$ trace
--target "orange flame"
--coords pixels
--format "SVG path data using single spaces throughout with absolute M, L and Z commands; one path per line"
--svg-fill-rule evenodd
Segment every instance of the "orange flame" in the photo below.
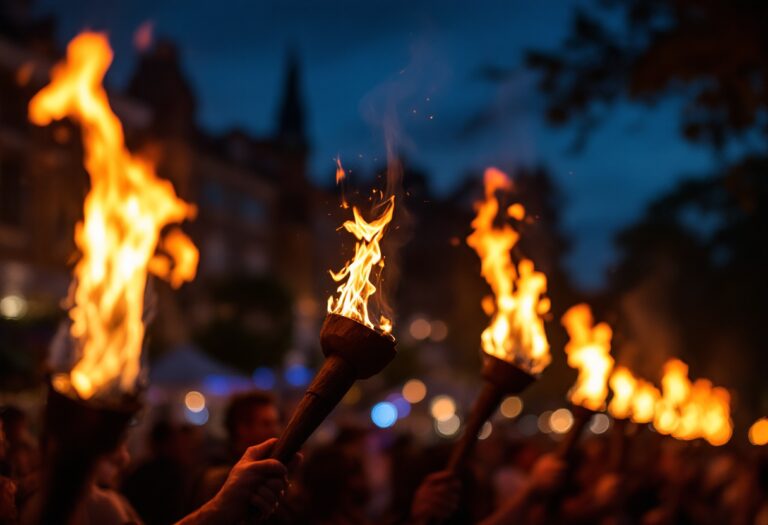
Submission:
M 640 424 L 644 424 L 652 422 L 655 416 L 656 407 L 661 396 L 660 392 L 654 385 L 649 382 L 639 379 L 637 382 L 632 400 L 632 411 L 631 418 L 633 422 Z
M 759 419 L 752 424 L 748 432 L 748 436 L 750 443 L 756 446 L 761 446 L 768 445 L 768 418 L 763 417 Z
M 608 407 L 608 411 L 614 418 L 621 419 L 628 419 L 632 412 L 633 399 L 637 386 L 638 381 L 629 369 L 622 366 L 617 366 L 610 377 L 609 384 L 613 393 L 611 401 Z
M 549 363 L 551 358 L 542 318 L 549 310 L 550 304 L 548 299 L 542 296 L 546 291 L 546 276 L 541 272 L 535 271 L 532 260 L 523 259 L 516 268 L 510 252 L 519 240 L 519 235 L 508 223 L 498 228 L 493 224 L 499 213 L 499 203 L 496 197 L 496 191 L 511 189 L 511 182 L 503 172 L 490 167 L 485 173 L 485 200 L 478 204 L 476 217 L 471 224 L 473 232 L 467 239 L 468 245 L 474 249 L 481 258 L 481 273 L 492 289 L 494 296 L 486 298 L 482 303 L 483 309 L 493 318 L 482 334 L 482 348 L 488 354 L 518 365 L 533 374 L 539 374 Z M 520 205 L 515 214 L 525 213 Z
M 722 387 L 713 387 L 711 380 L 699 379 L 692 384 L 688 378 L 688 367 L 681 360 L 670 360 L 665 365 L 662 380 L 663 396 L 657 404 L 657 412 L 653 425 L 661 434 L 669 434 L 677 439 L 688 440 L 703 438 L 716 447 L 729 441 L 732 435 L 732 423 L 730 419 L 730 393 Z
M 341 162 L 340 157 L 338 157 L 334 160 L 336 160 L 336 173 L 335 177 L 337 186 L 339 184 L 345 179 L 346 175 L 344 168 L 342 166 Z
M 354 257 L 336 274 L 331 270 L 330 274 L 334 281 L 343 283 L 336 289 L 339 295 L 337 299 L 330 295 L 328 301 L 328 312 L 341 315 L 359 322 L 374 330 L 374 323 L 369 319 L 368 300 L 377 290 L 370 278 L 373 267 L 377 265 L 383 268 L 384 264 L 380 246 L 386 227 L 392 219 L 394 210 L 394 195 L 384 202 L 385 209 L 379 217 L 368 223 L 362 217 L 357 207 L 353 207 L 354 221 L 347 221 L 341 226 L 357 238 Z M 392 327 L 391 321 L 382 315 L 379 320 L 379 330 L 385 333 L 391 333 Z
M 608 393 L 607 383 L 614 361 L 610 354 L 612 331 L 609 325 L 603 322 L 595 325 L 590 308 L 587 304 L 579 304 L 569 309 L 562 318 L 562 322 L 568 332 L 570 340 L 565 347 L 569 366 L 578 369 L 579 373 L 576 382 L 569 393 L 569 399 L 573 404 L 582 406 L 591 410 L 599 410 L 604 406 Z
M 144 330 L 142 322 L 143 300 L 148 270 L 168 279 L 175 286 L 194 277 L 198 254 L 190 239 L 178 230 L 172 231 L 160 244 L 166 255 L 154 255 L 164 226 L 195 216 L 195 208 L 177 197 L 170 182 L 158 178 L 149 163 L 131 154 L 125 147 L 122 125 L 110 107 L 102 81 L 113 57 L 106 35 L 86 32 L 79 35 L 68 45 L 66 60 L 52 69 L 52 81 L 33 98 L 29 106 L 29 118 L 35 125 L 46 125 L 55 120 L 71 117 L 79 122 L 83 129 L 86 168 L 91 178 L 91 189 L 85 200 L 84 221 L 76 226 L 75 241 L 82 255 L 75 269 L 76 288 L 73 308 L 69 311 L 72 322 L 71 334 L 78 344 L 80 358 L 68 376 L 57 376 L 53 384 L 61 391 L 87 399 L 95 396 L 100 398 L 134 392 L 140 369 L 140 359 Z

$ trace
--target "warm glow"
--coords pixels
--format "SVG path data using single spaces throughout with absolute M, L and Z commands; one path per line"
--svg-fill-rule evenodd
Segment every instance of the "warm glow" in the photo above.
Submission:
M 522 411 L 523 407 L 523 402 L 519 397 L 515 396 L 510 396 L 505 398 L 500 405 L 500 412 L 504 417 L 509 418 L 514 418 L 518 416 Z
M 336 183 L 337 185 L 341 183 L 345 178 L 346 176 L 344 168 L 342 166 L 341 162 L 340 157 L 338 157 L 334 160 L 336 160 L 336 173 L 335 177 Z
M 677 439 L 690 440 L 701 438 L 707 440 L 712 446 L 719 446 L 728 442 L 732 435 L 732 422 L 730 418 L 730 393 L 722 387 L 714 387 L 709 380 L 699 379 L 691 383 L 688 377 L 688 366 L 680 360 L 670 360 L 665 365 L 662 380 L 662 388 L 663 396 L 657 404 L 654 426 L 661 434 L 669 434 Z
M 405 400 L 412 404 L 419 403 L 426 397 L 427 391 L 426 385 L 421 380 L 415 379 L 411 379 L 404 384 L 401 394 Z
M 672 359 L 665 364 L 661 382 L 662 386 L 662 399 L 657 403 L 654 425 L 657 431 L 663 434 L 672 434 L 677 428 L 680 422 L 680 405 L 687 400 L 690 394 L 690 382 L 688 378 L 688 366 L 680 360 Z
M 168 279 L 175 287 L 194 276 L 198 254 L 190 240 L 178 230 L 160 240 L 160 231 L 167 226 L 194 216 L 195 208 L 177 197 L 170 182 L 157 177 L 150 163 L 130 153 L 125 146 L 122 126 L 110 107 L 102 81 L 112 59 L 112 52 L 104 34 L 82 33 L 68 45 L 66 59 L 52 70 L 52 81 L 31 100 L 29 107 L 29 119 L 40 126 L 69 117 L 82 126 L 86 168 L 90 176 L 91 188 L 85 200 L 84 221 L 76 226 L 75 241 L 82 255 L 75 269 L 76 291 L 70 315 L 73 322 L 71 332 L 82 355 L 68 377 L 58 376 L 53 383 L 60 389 L 69 390 L 68 384 L 83 398 L 111 396 L 134 392 L 140 369 L 140 358 L 145 328 L 142 323 L 144 294 L 148 271 Z M 159 244 L 162 253 L 155 253 Z
M 608 407 L 608 411 L 614 418 L 621 419 L 628 419 L 632 411 L 632 404 L 637 382 L 631 371 L 625 367 L 620 366 L 615 368 L 609 380 L 609 384 L 613 394 L 611 401 Z
M 456 414 L 456 405 L 454 400 L 447 396 L 437 396 L 432 401 L 430 405 L 430 412 L 433 418 L 439 421 L 446 421 Z
M 634 394 L 632 399 L 631 418 L 633 422 L 640 424 L 645 424 L 653 421 L 656 413 L 656 407 L 661 396 L 661 394 L 655 386 L 649 382 L 638 380 L 636 385 Z
M 756 446 L 763 446 L 768 444 L 768 418 L 760 418 L 749 428 L 748 436 L 750 443 Z
M 573 424 L 574 420 L 571 411 L 566 408 L 560 408 L 551 413 L 549 420 L 549 427 L 555 434 L 564 434 L 569 431 Z
M 205 409 L 206 405 L 206 400 L 202 393 L 195 391 L 189 391 L 185 396 L 185 405 L 188 410 L 192 412 L 196 413 L 200 412 Z
M 511 256 L 511 250 L 518 243 L 519 235 L 509 224 L 495 225 L 500 206 L 496 195 L 497 191 L 511 189 L 511 182 L 503 172 L 490 167 L 485 173 L 485 200 L 478 204 L 476 217 L 471 224 L 473 232 L 467 239 L 467 244 L 476 251 L 481 259 L 481 272 L 493 291 L 494 297 L 488 297 L 483 303 L 483 308 L 492 318 L 490 324 L 482 334 L 482 348 L 488 354 L 518 365 L 532 374 L 538 374 L 548 365 L 551 359 L 542 318 L 549 310 L 549 300 L 542 297 L 546 290 L 546 275 L 535 270 L 532 260 L 522 259 L 516 267 Z
M 368 300 L 377 290 L 370 278 L 374 266 L 384 267 L 380 244 L 386 227 L 392 219 L 394 210 L 394 195 L 383 203 L 384 208 L 380 216 L 370 222 L 365 221 L 356 207 L 353 208 L 354 221 L 346 221 L 342 227 L 357 238 L 354 257 L 337 274 L 331 271 L 330 274 L 334 281 L 341 283 L 337 289 L 338 298 L 331 296 L 328 300 L 328 312 L 344 316 L 364 324 L 370 328 L 375 329 L 374 323 L 369 319 Z M 382 315 L 378 323 L 379 330 L 385 333 L 390 333 L 392 329 L 391 321 Z
M 595 325 L 591 311 L 587 304 L 579 304 L 569 309 L 562 318 L 562 322 L 571 338 L 565 347 L 569 366 L 577 369 L 579 373 L 576 382 L 569 393 L 569 400 L 574 404 L 595 411 L 603 409 L 608 393 L 608 379 L 612 369 L 614 361 L 610 354 L 612 331 L 609 325 L 603 322 Z

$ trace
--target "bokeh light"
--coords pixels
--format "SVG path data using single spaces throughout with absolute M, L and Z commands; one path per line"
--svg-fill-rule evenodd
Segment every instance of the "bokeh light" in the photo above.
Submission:
M 440 436 L 447 437 L 451 437 L 457 434 L 461 426 L 461 420 L 457 415 L 453 414 L 448 418 L 444 420 L 437 420 L 435 424 L 435 428 L 437 432 Z
M 197 426 L 202 426 L 208 421 L 209 417 L 209 413 L 207 408 L 204 408 L 198 412 L 194 412 L 189 409 L 185 410 L 185 418 L 188 422 Z
M 415 318 L 411 323 L 409 328 L 409 332 L 412 337 L 417 340 L 422 340 L 426 339 L 430 336 L 432 328 L 430 322 L 423 318 Z
M 551 413 L 548 421 L 548 425 L 552 432 L 559 434 L 564 434 L 569 431 L 573 424 L 573 416 L 570 410 L 566 408 L 560 408 Z
M 197 391 L 189 391 L 185 396 L 185 405 L 188 410 L 193 413 L 198 413 L 204 410 L 206 406 L 206 402 L 205 398 L 203 394 Z
M 440 320 L 436 320 L 431 323 L 431 331 L 430 340 L 437 342 L 441 342 L 445 340 L 448 334 L 448 327 L 446 323 Z
M 289 366 L 285 371 L 284 376 L 287 383 L 294 387 L 303 387 L 309 384 L 312 378 L 312 372 L 305 366 L 301 364 L 295 364 Z
M 517 423 L 517 427 L 520 433 L 524 436 L 532 436 L 536 434 L 538 430 L 538 425 L 537 416 L 533 414 L 527 414 L 519 419 Z
M 396 407 L 398 414 L 398 420 L 409 416 L 411 411 L 411 406 L 409 402 L 399 393 L 394 393 L 386 396 L 386 401 L 390 402 Z
M 430 412 L 433 418 L 440 422 L 442 421 L 446 421 L 455 415 L 456 409 L 455 401 L 451 397 L 444 395 L 440 396 L 436 396 L 432 401 L 430 407 Z
M 17 295 L 9 295 L 0 299 L 0 316 L 9 319 L 18 319 L 23 317 L 26 315 L 28 307 L 27 302 L 24 298 Z
M 756 446 L 763 446 L 768 444 L 768 418 L 761 418 L 754 423 L 749 429 L 748 436 L 750 443 Z
M 426 397 L 427 391 L 426 385 L 420 379 L 411 379 L 405 383 L 401 392 L 404 399 L 412 404 L 419 403 Z
M 500 406 L 500 412 L 504 417 L 509 418 L 514 418 L 518 416 L 522 412 L 523 408 L 523 402 L 519 397 L 515 396 L 509 396 L 503 400 Z
M 371 410 L 371 420 L 378 428 L 388 428 L 395 424 L 398 418 L 398 412 L 396 407 L 393 403 L 386 401 L 375 404 Z
M 597 435 L 602 434 L 609 430 L 611 423 L 611 419 L 607 415 L 602 413 L 598 413 L 593 416 L 589 425 L 589 429 L 592 433 Z

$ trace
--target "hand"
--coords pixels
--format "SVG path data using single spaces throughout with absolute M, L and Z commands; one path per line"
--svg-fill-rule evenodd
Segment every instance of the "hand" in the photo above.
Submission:
M 559 487 L 564 481 L 566 469 L 566 463 L 560 457 L 555 454 L 544 454 L 537 460 L 532 469 L 529 477 L 530 491 L 538 493 L 544 493 L 553 491 Z
M 248 513 L 249 506 L 257 509 L 260 515 L 267 516 L 274 511 L 285 494 L 288 469 L 276 459 L 269 459 L 269 454 L 277 439 L 270 439 L 258 445 L 248 448 L 236 465 L 231 470 L 223 486 L 214 498 L 216 508 L 220 509 L 232 517 L 231 521 L 239 520 Z
M 418 488 L 415 494 L 411 510 L 411 521 L 417 523 L 427 523 L 431 521 L 440 521 L 445 520 L 455 513 L 458 507 L 461 487 L 459 480 L 451 472 L 442 471 L 428 475 Z

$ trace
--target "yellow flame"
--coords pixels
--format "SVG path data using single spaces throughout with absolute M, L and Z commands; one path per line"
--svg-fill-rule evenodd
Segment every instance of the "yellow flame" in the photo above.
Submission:
M 609 384 L 613 393 L 612 398 L 608 406 L 608 411 L 614 418 L 621 419 L 628 419 L 632 412 L 633 399 L 637 385 L 637 380 L 629 369 L 622 366 L 617 366 L 610 377 Z
M 30 101 L 29 118 L 36 125 L 46 125 L 55 120 L 71 117 L 82 125 L 86 168 L 91 178 L 91 189 L 85 200 L 83 222 L 76 226 L 75 241 L 82 255 L 75 269 L 76 292 L 70 315 L 73 322 L 71 332 L 82 354 L 68 377 L 59 376 L 53 384 L 64 390 L 68 383 L 83 399 L 133 392 L 140 369 L 140 359 L 144 330 L 142 322 L 143 301 L 148 269 L 168 279 L 175 286 L 194 277 L 198 255 L 193 243 L 177 229 L 163 239 L 162 248 L 167 255 L 154 256 L 162 228 L 194 216 L 195 208 L 177 197 L 170 182 L 158 178 L 149 163 L 131 154 L 125 147 L 122 125 L 110 107 L 102 82 L 112 59 L 112 53 L 105 35 L 87 32 L 79 35 L 68 45 L 66 60 L 52 69 L 52 81 Z
M 338 157 L 334 160 L 336 160 L 336 173 L 335 177 L 337 185 L 341 183 L 345 178 L 346 176 L 344 168 L 342 166 L 341 162 L 340 157 Z
M 334 281 L 343 283 L 337 288 L 338 298 L 330 296 L 328 300 L 328 312 L 341 315 L 359 322 L 371 328 L 375 327 L 368 314 L 368 299 L 378 290 L 370 280 L 373 267 L 377 265 L 384 267 L 380 245 L 386 227 L 393 218 L 395 196 L 391 196 L 384 204 L 385 208 L 379 217 L 369 222 L 364 220 L 357 207 L 353 207 L 354 221 L 346 221 L 342 227 L 357 238 L 354 257 L 336 274 L 331 270 L 330 274 Z M 386 334 L 392 331 L 392 321 L 381 315 L 378 329 Z
M 532 374 L 539 374 L 549 363 L 551 358 L 542 318 L 549 310 L 550 304 L 548 298 L 542 297 L 546 290 L 546 275 L 534 269 L 533 261 L 524 259 L 515 267 L 510 252 L 519 239 L 519 235 L 508 223 L 498 227 L 493 224 L 499 213 L 499 203 L 496 197 L 496 191 L 511 189 L 511 182 L 505 174 L 493 167 L 485 171 L 485 201 L 478 203 L 476 216 L 471 224 L 473 232 L 467 239 L 468 245 L 474 249 L 481 259 L 481 272 L 495 295 L 482 301 L 483 310 L 493 318 L 482 334 L 482 348 L 488 354 L 518 365 Z
M 661 395 L 660 391 L 651 383 L 638 378 L 632 401 L 632 409 L 631 418 L 633 422 L 640 424 L 651 423 L 654 419 L 657 405 Z
M 663 397 L 658 401 L 654 426 L 660 433 L 671 435 L 677 439 L 688 440 L 703 438 L 716 447 L 728 442 L 732 435 L 732 422 L 730 418 L 730 394 L 725 388 L 713 386 L 711 380 L 699 379 L 691 383 L 688 377 L 688 366 L 680 360 L 672 359 L 665 364 L 662 380 Z
M 569 365 L 579 371 L 576 382 L 569 393 L 569 399 L 573 404 L 582 406 L 591 410 L 599 410 L 604 406 L 608 393 L 608 379 L 612 369 L 614 361 L 610 354 L 612 331 L 609 325 L 603 322 L 595 325 L 590 308 L 587 304 L 579 304 L 569 309 L 562 318 L 562 322 L 568 332 L 570 340 L 565 347 Z

